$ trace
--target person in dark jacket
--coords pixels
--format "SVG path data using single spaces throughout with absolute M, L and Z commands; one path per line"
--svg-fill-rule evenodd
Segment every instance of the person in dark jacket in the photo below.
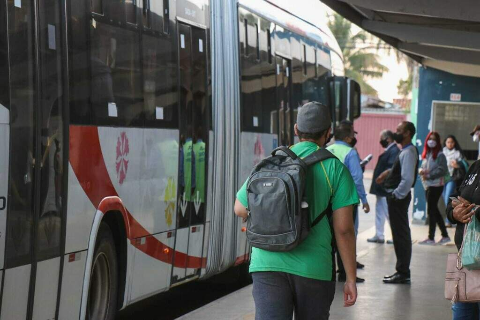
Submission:
M 385 243 L 384 230 L 385 220 L 389 219 L 388 212 L 387 197 L 388 193 L 384 188 L 375 181 L 381 173 L 389 169 L 391 169 L 400 151 L 393 139 L 393 133 L 389 130 L 383 130 L 380 135 L 380 143 L 385 150 L 379 157 L 376 166 L 374 170 L 370 193 L 376 195 L 376 221 L 375 219 L 376 235 L 366 240 L 369 242 L 380 243 Z
M 457 224 L 455 235 L 455 243 L 458 249 L 460 249 L 463 239 L 465 223 L 468 223 L 472 219 L 476 218 L 480 220 L 480 210 L 473 211 L 476 205 L 480 203 L 480 160 L 477 160 L 470 168 L 462 184 L 458 187 L 456 193 L 452 195 L 459 198 L 454 201 L 450 201 L 447 207 L 446 212 L 448 218 L 453 224 Z M 479 309 L 479 303 L 465 303 L 457 302 L 452 306 L 453 314 L 453 320 L 468 319 L 478 319 Z

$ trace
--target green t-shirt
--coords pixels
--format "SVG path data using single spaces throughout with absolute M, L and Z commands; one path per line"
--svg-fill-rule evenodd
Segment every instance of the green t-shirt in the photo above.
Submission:
M 286 252 L 272 252 L 256 248 L 252 248 L 250 267 L 249 272 L 275 271 L 288 273 L 319 280 L 332 281 L 333 272 L 332 251 L 332 235 L 328 219 L 324 218 L 310 232 L 307 238 L 293 250 Z M 354 182 L 348 169 L 336 157 L 311 166 L 308 170 L 306 184 L 306 195 L 310 210 L 311 222 L 326 208 L 331 201 L 333 211 L 343 207 L 360 203 L 358 197 Z M 318 150 L 318 146 L 311 142 L 301 142 L 294 145 L 291 150 L 303 158 Z M 238 200 L 247 207 L 246 181 L 237 194 Z M 328 177 L 327 181 L 325 171 Z

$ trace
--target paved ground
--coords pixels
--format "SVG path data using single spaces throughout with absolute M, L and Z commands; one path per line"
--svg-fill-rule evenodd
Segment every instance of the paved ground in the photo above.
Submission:
M 364 270 L 359 271 L 358 275 L 365 278 L 366 282 L 358 285 L 359 297 L 355 306 L 351 308 L 343 308 L 343 302 L 342 284 L 338 283 L 336 296 L 332 306 L 330 319 L 335 320 L 347 319 L 352 320 L 380 319 L 399 320 L 444 320 L 451 319 L 450 303 L 444 299 L 444 276 L 447 254 L 456 251 L 454 245 L 434 246 L 422 246 L 417 243 L 425 238 L 428 231 L 426 226 L 412 225 L 413 253 L 411 269 L 412 273 L 412 285 L 387 285 L 382 283 L 383 275 L 394 273 L 395 257 L 393 245 L 367 243 L 366 239 L 374 235 L 374 210 L 369 214 L 360 213 L 360 230 L 357 242 L 357 250 L 358 260 L 366 265 Z M 187 320 L 197 320 L 254 319 L 254 305 L 251 293 L 251 285 L 211 303 L 178 319 Z M 375 202 L 373 197 L 369 196 L 369 201 L 373 210 Z M 449 228 L 452 240 L 454 230 Z M 388 231 L 386 238 L 391 238 Z M 390 231 L 387 224 L 385 230 Z M 437 241 L 440 236 L 437 231 Z

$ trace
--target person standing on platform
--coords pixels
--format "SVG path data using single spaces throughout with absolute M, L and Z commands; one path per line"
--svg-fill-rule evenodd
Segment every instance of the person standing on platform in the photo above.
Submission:
M 374 170 L 370 193 L 376 195 L 376 202 L 375 211 L 376 217 L 375 221 L 376 233 L 372 238 L 367 239 L 368 242 L 377 243 L 385 243 L 384 230 L 385 220 L 389 220 L 387 200 L 386 198 L 388 194 L 384 188 L 375 181 L 380 174 L 389 169 L 391 169 L 400 151 L 393 139 L 393 133 L 389 130 L 383 130 L 380 135 L 380 144 L 386 150 L 379 157 Z M 390 239 L 388 243 L 393 243 Z
M 257 320 L 282 319 L 291 319 L 294 314 L 296 320 L 307 320 L 311 319 L 328 320 L 329 312 L 335 293 L 335 276 L 332 241 L 334 232 L 338 248 L 344 261 L 347 278 L 344 288 L 344 307 L 354 306 L 357 297 L 355 257 L 355 236 L 353 222 L 353 206 L 359 201 L 353 180 L 349 172 L 339 160 L 333 157 L 309 167 L 306 180 L 306 197 L 312 222 L 330 205 L 333 212 L 330 225 L 329 219 L 323 219 L 311 229 L 305 240 L 292 250 L 283 252 L 266 251 L 253 246 L 249 270 L 253 279 L 253 295 Z M 303 158 L 324 147 L 329 139 L 331 128 L 330 112 L 328 107 L 319 103 L 311 102 L 299 109 L 294 131 L 301 141 L 291 147 L 291 151 Z M 234 210 L 236 215 L 244 219 L 248 218 L 247 206 L 248 204 L 246 187 L 247 181 L 238 192 Z
M 465 159 L 463 151 L 455 136 L 450 134 L 444 141 L 444 145 L 443 152 L 446 157 L 449 173 L 452 179 L 446 183 L 443 194 L 445 206 L 447 206 L 449 202 L 449 197 L 453 194 L 455 190 L 463 181 L 467 171 L 468 171 L 468 164 Z M 447 217 L 445 221 L 446 226 L 450 228 L 451 224 Z
M 339 159 L 347 168 L 351 174 L 355 184 L 358 195 L 361 200 L 365 213 L 369 213 L 370 209 L 367 199 L 367 197 L 363 183 L 363 172 L 360 165 L 360 160 L 357 151 L 351 146 L 356 144 L 355 132 L 353 128 L 350 124 L 345 123 L 339 125 L 335 130 L 335 143 L 326 148 Z M 337 256 L 339 278 L 339 281 L 345 281 L 345 273 L 342 261 L 340 256 Z M 358 210 L 356 206 L 354 209 L 354 223 L 358 216 Z M 357 262 L 357 268 L 362 269 L 364 265 Z M 357 282 L 363 282 L 366 281 L 362 278 L 357 277 Z
M 407 121 L 402 121 L 398 126 L 394 135 L 394 140 L 402 146 L 402 149 L 394 163 L 392 169 L 385 171 L 377 178 L 376 182 L 383 185 L 388 194 L 387 201 L 394 247 L 397 259 L 396 270 L 394 274 L 384 277 L 383 282 L 391 284 L 410 283 L 410 266 L 412 251 L 411 231 L 409 225 L 408 210 L 411 199 L 411 189 L 415 184 L 417 176 L 419 157 L 417 149 L 412 143 L 412 139 L 416 132 L 414 124 Z
M 476 125 L 474 129 L 471 131 L 470 135 L 472 136 L 473 142 L 477 143 L 478 144 L 478 148 L 479 152 L 478 153 L 477 160 L 480 160 L 480 124 L 478 125 Z
M 424 245 L 436 245 L 435 238 L 436 225 L 438 224 L 442 234 L 442 237 L 438 244 L 441 244 L 451 242 L 443 219 L 438 208 L 438 202 L 444 189 L 444 185 L 450 178 L 447 162 L 446 158 L 442 151 L 440 136 L 437 132 L 433 131 L 427 135 L 422 156 L 423 161 L 419 173 L 426 191 L 427 209 L 427 213 L 429 220 L 429 231 L 428 238 L 418 243 Z

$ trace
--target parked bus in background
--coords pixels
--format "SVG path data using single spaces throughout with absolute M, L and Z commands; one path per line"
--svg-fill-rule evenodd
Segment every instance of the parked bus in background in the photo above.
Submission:
M 232 215 L 234 192 L 253 165 L 278 145 L 294 143 L 293 124 L 299 106 L 308 100 L 317 100 L 332 106 L 336 121 L 359 117 L 359 85 L 344 77 L 341 53 L 331 33 L 309 24 L 266 2 L 247 0 L 225 5 L 223 0 L 141 0 L 76 0 L 3 1 L 0 7 L 0 23 L 5 31 L 0 36 L 0 319 L 113 319 L 118 309 L 182 283 L 216 274 L 248 260 L 248 249 L 242 223 Z

